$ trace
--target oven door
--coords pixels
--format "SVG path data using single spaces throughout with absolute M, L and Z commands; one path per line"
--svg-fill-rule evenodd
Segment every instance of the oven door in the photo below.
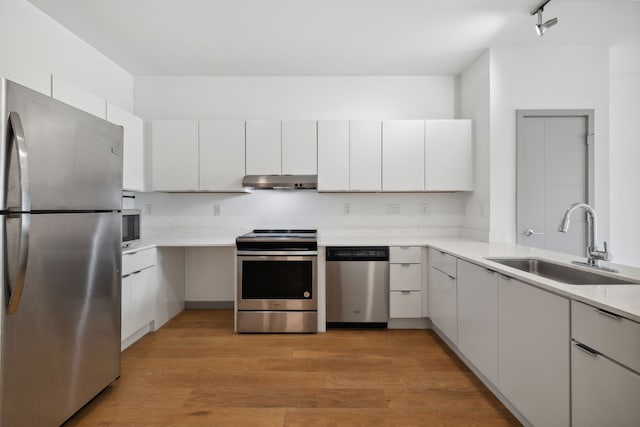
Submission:
M 255 252 L 239 251 L 237 259 L 238 269 L 237 310 L 317 310 L 317 256 L 315 251 L 310 256 L 309 252 Z

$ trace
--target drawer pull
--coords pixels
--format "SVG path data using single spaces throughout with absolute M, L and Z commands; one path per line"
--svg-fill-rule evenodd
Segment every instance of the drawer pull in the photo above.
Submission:
M 412 292 L 408 290 L 403 290 L 402 289 L 401 294 L 406 294 L 404 295 L 409 294 Z
M 486 268 L 485 267 L 485 271 L 490 274 L 494 274 L 497 273 L 493 270 Z
M 604 316 L 614 319 L 618 320 L 622 319 L 622 317 L 606 310 L 600 309 L 596 309 L 595 311 Z
M 410 267 L 411 264 L 409 263 L 403 263 L 400 265 L 404 268 L 406 268 Z
M 597 357 L 600 353 L 593 349 L 583 344 L 576 342 L 574 342 L 574 345 L 581 350 L 586 353 L 593 357 Z

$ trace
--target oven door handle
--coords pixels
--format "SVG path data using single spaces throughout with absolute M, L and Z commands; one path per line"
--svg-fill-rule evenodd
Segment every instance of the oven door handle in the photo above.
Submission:
M 237 251 L 237 256 L 317 256 L 317 251 Z

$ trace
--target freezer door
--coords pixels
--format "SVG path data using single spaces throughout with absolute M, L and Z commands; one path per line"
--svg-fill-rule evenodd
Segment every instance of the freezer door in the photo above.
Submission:
M 24 211 L 23 202 L 25 191 L 30 199 L 30 211 L 95 210 L 121 210 L 122 178 L 122 128 L 34 91 L 9 81 L 3 81 L 6 99 L 6 110 L 3 116 L 6 137 L 1 139 L 9 146 L 0 151 L 5 154 L 4 167 L 7 171 L 3 197 L 3 210 Z
M 11 272 L 5 277 L 4 302 L 16 286 L 10 282 L 18 276 L 19 236 L 25 223 L 30 223 L 24 290 L 13 314 L 8 314 L 6 304 L 3 308 L 2 377 L 3 395 L 0 419 L 1 426 L 58 426 L 119 376 L 120 356 L 121 249 L 120 242 L 120 215 L 116 213 L 26 214 L 2 217 L 4 223 L 6 243 L 5 270 Z

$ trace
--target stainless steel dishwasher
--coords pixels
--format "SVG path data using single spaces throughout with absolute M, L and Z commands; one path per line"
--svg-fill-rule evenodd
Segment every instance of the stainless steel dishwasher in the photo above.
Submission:
M 342 327 L 361 327 L 386 328 L 389 314 L 389 247 L 326 247 L 326 286 L 327 326 L 331 328 Z

